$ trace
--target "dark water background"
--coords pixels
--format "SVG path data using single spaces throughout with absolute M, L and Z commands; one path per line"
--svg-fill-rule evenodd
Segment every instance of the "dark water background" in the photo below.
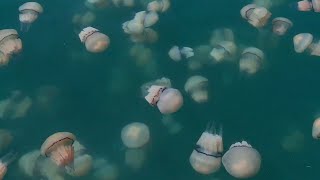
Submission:
M 88 53 L 78 39 L 78 28 L 72 22 L 72 17 L 75 13 L 84 12 L 86 8 L 81 0 L 60 0 L 46 1 L 38 1 L 45 10 L 27 33 L 19 33 L 23 43 L 23 51 L 12 59 L 9 65 L 0 69 L 0 98 L 5 98 L 13 89 L 18 89 L 30 96 L 35 96 L 36 89 L 44 85 L 53 85 L 59 88 L 60 94 L 53 100 L 56 104 L 52 113 L 44 113 L 33 107 L 25 118 L 17 120 L 0 122 L 1 128 L 11 129 L 16 137 L 13 147 L 21 154 L 39 148 L 46 137 L 57 131 L 72 131 L 94 156 L 102 156 L 119 165 L 120 169 L 119 179 L 143 180 L 147 179 L 158 180 L 195 180 L 234 179 L 222 168 L 216 175 L 204 176 L 196 173 L 189 164 L 189 156 L 195 143 L 209 121 L 214 121 L 223 125 L 225 150 L 235 141 L 246 140 L 262 154 L 262 165 L 260 173 L 253 179 L 270 180 L 318 180 L 320 165 L 320 143 L 312 139 L 311 134 L 312 123 L 320 109 L 320 61 L 318 57 L 313 57 L 303 54 L 296 54 L 293 49 L 292 38 L 296 33 L 309 32 L 320 38 L 319 13 L 298 13 L 288 8 L 288 3 L 270 9 L 274 17 L 283 16 L 293 20 L 294 26 L 286 36 L 278 40 L 278 45 L 272 45 L 270 36 L 260 37 L 263 32 L 269 32 L 271 28 L 270 24 L 261 31 L 256 30 L 242 19 L 239 13 L 240 9 L 250 2 L 241 0 L 203 0 L 195 1 L 187 0 L 173 1 L 169 11 L 160 15 L 160 22 L 153 28 L 159 32 L 159 43 L 145 46 L 152 48 L 156 67 L 153 73 L 147 75 L 141 67 L 136 66 L 128 51 L 133 44 L 122 31 L 121 24 L 143 8 L 139 6 L 132 8 L 119 8 L 111 7 L 104 10 L 95 12 L 97 17 L 92 26 L 99 29 L 110 37 L 111 45 L 108 50 L 100 54 Z M 248 78 L 242 77 L 234 66 L 225 64 L 205 67 L 197 71 L 189 71 L 185 62 L 177 63 L 169 59 L 167 52 L 174 45 L 184 45 L 192 47 L 208 43 L 212 30 L 222 27 L 233 28 L 237 43 L 260 48 L 266 53 L 267 66 L 263 72 Z M 162 117 L 158 110 L 150 107 L 140 95 L 140 87 L 143 83 L 163 76 L 170 78 L 174 86 L 183 92 L 185 103 L 181 110 L 173 115 L 174 119 L 183 125 L 182 132 L 171 136 L 161 122 Z M 120 137 L 120 132 L 123 126 L 132 121 L 143 122 L 149 126 L 151 133 L 151 141 L 145 165 L 136 173 L 124 166 L 124 149 Z M 198 74 L 208 77 L 210 84 L 210 101 L 204 104 L 197 104 L 182 90 L 187 77 Z M 0 29 L 13 28 L 19 30 L 18 7 L 26 1 L 8 0 L 0 0 Z M 298 152 L 289 152 L 283 149 L 281 145 L 284 137 L 296 131 L 301 132 L 304 136 L 303 141 L 293 141 L 301 147 Z M 10 166 L 6 179 L 25 179 L 17 176 L 17 162 Z M 229 77 L 229 83 L 225 83 L 225 74 Z

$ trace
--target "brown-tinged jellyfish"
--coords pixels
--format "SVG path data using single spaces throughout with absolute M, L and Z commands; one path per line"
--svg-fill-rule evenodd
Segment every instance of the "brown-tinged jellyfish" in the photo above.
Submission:
M 254 4 L 248 4 L 241 9 L 240 13 L 242 17 L 243 18 L 247 20 L 251 25 L 257 28 L 258 28 L 262 27 L 266 25 L 268 21 L 271 16 L 271 14 L 266 8 L 258 6 Z
M 4 30 L 0 30 L 0 66 L 7 65 L 12 55 L 15 54 L 19 53 L 22 49 L 22 42 L 16 30 L 12 29 L 2 29 Z
M 95 53 L 99 53 L 104 51 L 108 48 L 110 44 L 110 40 L 108 36 L 102 33 L 97 29 L 92 27 L 86 27 L 79 33 L 79 37 L 82 43 L 84 43 L 86 48 L 89 52 Z
M 43 13 L 43 8 L 39 3 L 35 2 L 29 2 L 25 3 L 19 7 L 20 14 L 19 15 L 19 19 L 21 23 L 21 27 L 20 25 L 21 31 L 27 32 L 29 29 L 32 23 L 38 18 L 39 14 Z

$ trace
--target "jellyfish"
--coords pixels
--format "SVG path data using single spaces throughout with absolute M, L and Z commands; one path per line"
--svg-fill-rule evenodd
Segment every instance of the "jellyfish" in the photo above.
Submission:
M 43 8 L 42 7 L 39 3 L 35 2 L 28 2 L 26 3 L 25 3 L 19 7 L 20 14 L 19 15 L 19 19 L 21 23 L 21 31 L 27 32 L 29 29 L 32 23 L 38 18 L 39 14 L 40 14 L 43 12 Z
M 314 122 L 313 121 L 312 133 L 312 137 L 315 139 L 320 139 L 320 118 L 316 118 Z
M 146 13 L 143 23 L 144 23 L 144 27 L 148 27 L 152 26 L 158 22 L 159 18 L 158 14 L 155 12 L 151 11 L 151 12 Z
M 312 5 L 314 12 L 320 12 L 320 0 L 312 0 Z
M 243 142 L 238 142 L 231 145 L 228 151 L 224 154 L 222 158 L 222 162 L 227 172 L 234 177 L 239 178 L 247 178 L 255 176 L 259 171 L 260 169 L 261 161 L 261 157 L 258 151 L 245 141 L 241 141 Z
M 11 143 L 13 139 L 13 137 L 12 133 L 8 130 L 4 129 L 0 129 L 0 152 L 1 152 L 7 148 Z
M 175 112 L 179 110 L 183 104 L 183 98 L 179 90 L 172 88 L 171 87 L 171 83 L 169 79 L 165 78 L 160 78 L 162 79 L 156 80 L 157 81 L 147 83 L 142 86 L 142 93 L 149 104 L 153 106 L 157 106 L 159 110 L 162 114 L 170 114 Z
M 232 30 L 228 28 L 220 28 L 216 29 L 212 32 L 210 40 L 210 44 L 211 46 L 215 46 L 219 43 L 225 41 L 230 42 L 234 42 L 234 34 Z
M 146 159 L 147 159 L 147 155 L 145 151 L 145 149 L 141 149 L 141 148 L 139 149 L 127 149 L 125 153 L 125 164 L 132 169 L 137 171 L 138 170 L 142 168 L 145 163 Z
M 74 168 L 74 149 L 73 144 L 76 138 L 72 133 L 66 132 L 58 132 L 48 137 L 42 145 L 41 148 L 41 153 L 43 156 L 50 157 L 50 158 L 57 166 L 62 167 L 66 167 L 67 170 L 71 169 L 72 171 Z
M 113 4 L 117 7 L 122 6 L 120 5 L 127 7 L 132 7 L 136 4 L 134 4 L 134 0 L 112 0 Z
M 295 52 L 300 53 L 304 52 L 311 44 L 313 40 L 313 35 L 309 33 L 302 33 L 295 35 L 293 38 L 294 48 Z
M 212 47 L 208 45 L 200 45 L 194 48 L 194 56 L 188 59 L 188 68 L 191 70 L 197 70 L 201 68 L 206 65 L 211 64 L 212 64 L 212 60 L 210 60 L 209 55 L 212 49 Z
M 117 180 L 119 176 L 119 171 L 118 167 L 114 164 L 111 163 L 104 159 L 100 158 L 95 158 L 93 164 L 94 171 L 93 176 L 96 178 L 94 179 L 103 180 Z
M 301 1 L 295 2 L 290 4 L 290 6 L 299 11 L 311 11 L 312 9 L 312 3 L 307 0 L 303 0 Z
M 148 43 L 154 43 L 158 41 L 159 37 L 158 38 L 158 33 L 154 30 L 150 28 L 144 28 L 142 33 L 138 34 L 131 34 L 130 37 L 131 41 L 137 43 L 145 43 L 143 42 Z
M 16 159 L 16 154 L 12 152 L 9 153 L 0 158 L 0 179 L 2 180 L 6 174 L 7 170 L 7 167 L 10 163 Z
M 211 57 L 217 62 L 219 62 L 225 59 L 233 57 L 235 55 L 237 47 L 236 46 L 234 42 L 230 41 L 222 41 L 218 43 L 217 44 L 212 50 L 210 53 Z
M 184 87 L 185 91 L 191 95 L 192 99 L 198 103 L 203 103 L 208 101 L 208 88 L 207 90 L 208 84 L 208 79 L 204 77 L 199 75 L 194 75 L 196 76 L 191 76 L 186 82 Z
M 159 12 L 163 12 L 167 11 L 170 6 L 170 1 L 168 0 L 157 0 L 153 1 L 149 3 L 148 2 L 147 9 L 149 11 Z
M 258 71 L 263 67 L 264 59 L 264 54 L 261 50 L 254 47 L 249 47 L 243 50 L 239 63 L 240 71 L 245 73 L 249 75 L 255 74 Z
M 217 133 L 217 131 L 213 125 L 211 125 L 204 131 L 197 142 L 195 147 L 189 159 L 191 166 L 198 172 L 202 174 L 210 174 L 216 172 L 220 169 L 221 163 L 221 159 L 223 151 L 222 129 L 220 129 Z
M 87 7 L 94 10 L 95 9 L 103 9 L 107 7 L 109 3 L 107 0 L 86 0 L 85 3 L 86 7 Z
M 143 123 L 138 122 L 134 122 L 127 125 L 122 129 L 121 134 L 121 138 L 124 145 L 129 148 L 138 148 L 143 146 L 148 142 L 150 138 L 150 134 L 148 126 Z
M 96 53 L 102 52 L 108 48 L 110 44 L 110 40 L 108 36 L 104 34 L 99 32 L 99 30 L 92 27 L 86 27 L 79 33 L 79 37 L 81 41 L 81 42 L 85 44 L 86 48 L 89 52 Z
M 192 48 L 188 47 L 182 47 L 181 50 L 178 46 L 174 46 L 169 50 L 168 54 L 171 59 L 175 61 L 179 61 L 183 58 L 187 59 L 195 55 L 194 54 L 194 53 Z
M 258 28 L 262 27 L 266 25 L 271 15 L 271 14 L 266 8 L 257 6 L 258 5 L 252 4 L 250 4 L 243 7 L 240 12 L 242 17 L 247 20 L 250 24 L 257 28 Z
M 285 34 L 288 30 L 289 29 L 293 26 L 293 24 L 289 19 L 282 17 L 276 17 L 278 18 L 274 18 L 272 22 L 273 26 L 273 33 L 275 33 L 277 35 L 281 36 Z
M 41 161 L 40 155 L 41 157 L 41 155 L 39 150 L 33 150 L 35 151 L 31 151 L 21 156 L 18 162 L 18 165 L 21 172 L 25 175 L 29 177 L 36 177 L 41 174 L 36 174 L 41 171 L 37 169 L 38 167 L 39 161 Z
M 0 30 L 0 66 L 7 65 L 11 57 L 11 55 L 19 53 L 22 49 L 22 43 L 16 30 L 12 29 L 2 29 L 4 30 Z

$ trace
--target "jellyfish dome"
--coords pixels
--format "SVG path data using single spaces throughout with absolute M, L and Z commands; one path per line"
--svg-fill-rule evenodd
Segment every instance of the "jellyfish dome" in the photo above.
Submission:
M 170 6 L 170 1 L 168 0 L 154 0 L 156 1 L 152 1 L 148 3 L 147 8 L 148 11 L 163 12 L 167 11 Z
M 239 63 L 240 71 L 250 75 L 253 74 L 254 74 L 258 71 L 263 67 L 264 57 L 264 53 L 260 49 L 253 47 L 249 47 L 245 49 L 244 50 L 242 54 Z
M 313 40 L 313 35 L 309 33 L 302 33 L 295 35 L 293 38 L 294 48 L 295 52 L 300 53 L 304 52 L 311 44 Z
M 227 172 L 234 177 L 239 178 L 249 178 L 254 176 L 259 172 L 261 163 L 261 157 L 258 151 L 245 141 L 241 141 L 243 142 L 238 142 L 234 144 L 232 144 L 228 151 L 224 154 L 222 158 L 222 162 Z
M 86 27 L 79 33 L 79 37 L 81 41 L 81 42 L 85 44 L 86 48 L 89 52 L 96 53 L 102 52 L 108 48 L 110 44 L 110 40 L 108 36 L 104 34 L 99 32 L 99 30 L 92 27 Z
M 196 76 L 191 76 L 186 82 L 184 87 L 185 91 L 191 95 L 192 99 L 198 103 L 200 103 L 207 102 L 208 98 L 208 92 L 207 88 L 208 84 L 208 79 L 204 77 L 199 75 L 194 75 Z
M 56 165 L 61 167 L 73 165 L 74 157 L 74 147 L 72 146 L 76 138 L 72 133 L 66 132 L 58 132 L 48 137 L 42 145 L 41 148 L 41 153 L 43 156 L 50 157 L 51 159 Z
M 12 29 L 2 29 L 4 30 L 0 30 L 0 50 L 1 54 L 0 65 L 5 65 L 8 63 L 11 56 L 12 55 L 18 53 L 22 50 L 22 43 L 16 30 Z
M 43 8 L 42 7 L 39 3 L 35 2 L 28 2 L 26 3 L 25 3 L 19 7 L 20 14 L 19 15 L 19 19 L 21 23 L 21 30 L 24 31 L 28 31 L 31 25 L 38 17 L 38 15 L 42 13 L 43 12 Z
M 127 125 L 122 129 L 121 133 L 121 137 L 123 144 L 129 148 L 137 148 L 141 147 L 146 144 L 149 140 L 150 138 L 150 134 L 148 126 L 142 123 L 138 122 L 134 122 Z
M 293 26 L 293 24 L 289 19 L 282 17 L 278 17 L 272 20 L 274 21 L 272 21 L 273 27 L 273 32 L 278 35 L 284 35 L 288 30 L 289 29 Z
M 252 4 L 250 4 L 243 7 L 240 12 L 241 16 L 249 22 L 249 23 L 255 27 L 259 28 L 265 26 L 271 16 L 271 14 L 266 8 L 257 6 L 258 5 Z

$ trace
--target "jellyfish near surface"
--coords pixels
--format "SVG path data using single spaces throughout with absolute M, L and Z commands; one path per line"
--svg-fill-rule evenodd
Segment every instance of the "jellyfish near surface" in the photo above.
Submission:
M 232 144 L 228 151 L 224 154 L 222 158 L 222 162 L 227 172 L 234 177 L 239 178 L 249 178 L 254 176 L 259 172 L 261 164 L 261 157 L 258 151 L 245 141 L 241 141 L 243 142 L 239 142 Z
M 240 71 L 250 75 L 257 73 L 263 66 L 264 62 L 264 53 L 260 49 L 253 47 L 249 47 L 245 49 L 244 50 L 239 61 L 239 65 Z
M 204 132 L 203 132 L 198 141 L 189 159 L 190 163 L 194 170 L 202 174 L 210 174 L 215 172 L 219 170 L 221 166 L 221 160 L 223 149 L 222 130 L 218 131 L 212 126 L 211 126 Z
M 245 19 L 253 26 L 257 28 L 258 28 L 262 27 L 266 25 L 268 21 L 271 16 L 271 14 L 266 8 L 258 6 L 254 4 L 250 4 L 243 7 L 240 12 L 241 16 Z
M 147 143 L 149 141 L 150 137 L 150 132 L 148 126 L 143 123 L 138 122 L 134 122 L 127 125 L 122 129 L 121 133 L 121 137 L 123 144 L 129 148 L 137 148 L 141 147 Z
M 89 52 L 96 53 L 102 52 L 106 50 L 109 46 L 110 44 L 110 40 L 108 36 L 100 32 L 99 31 L 99 30 L 92 27 L 86 27 L 79 33 L 79 37 L 82 43 L 84 43 L 86 48 Z
M 19 7 L 20 14 L 19 15 L 19 19 L 21 23 L 21 24 L 20 28 L 22 29 L 20 30 L 25 32 L 28 31 L 32 23 L 38 18 L 39 14 L 40 14 L 43 12 L 43 8 L 42 7 L 39 3 L 35 2 L 28 2 L 26 3 L 25 3 Z

